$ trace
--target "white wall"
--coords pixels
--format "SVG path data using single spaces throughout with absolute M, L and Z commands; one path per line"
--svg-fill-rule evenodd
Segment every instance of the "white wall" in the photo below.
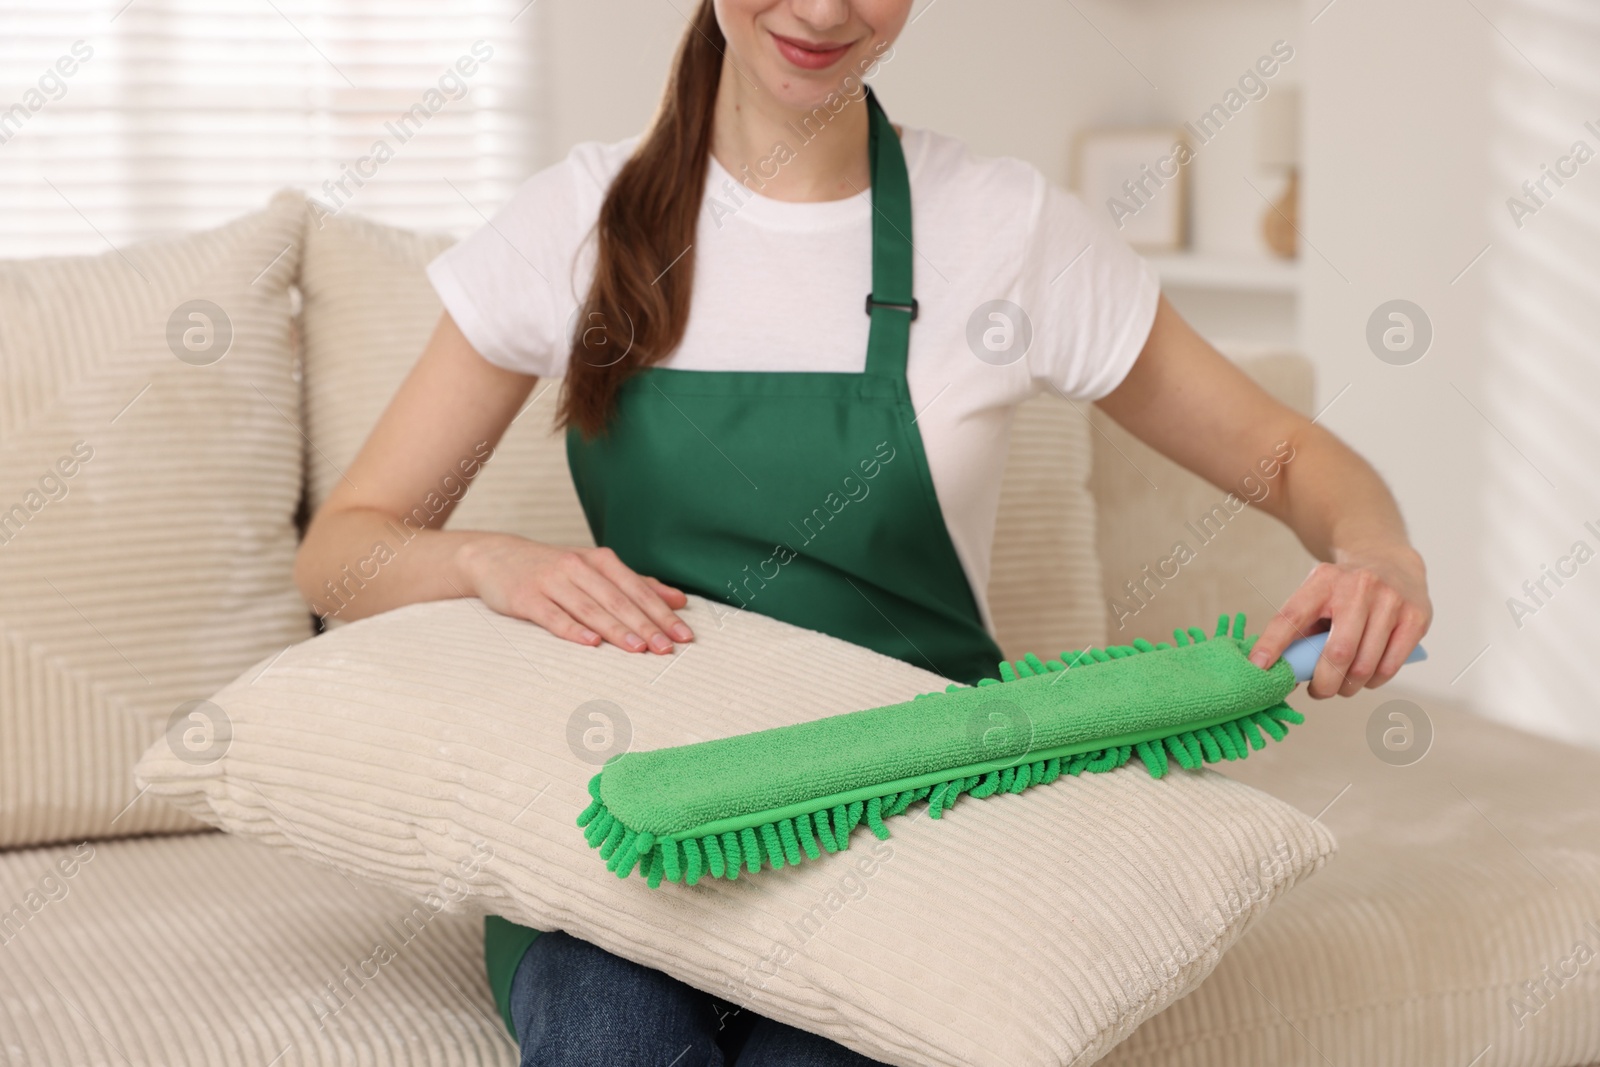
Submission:
M 979 154 L 1016 156 L 1033 162 L 1055 181 L 1068 182 L 1072 135 L 1086 125 L 1165 122 L 1197 114 L 1216 100 L 1276 38 L 1295 40 L 1292 0 L 1209 0 L 1193 5 L 1161 0 L 1076 0 L 1072 5 L 1053 0 L 921 0 L 894 53 L 874 82 L 894 119 L 961 137 Z M 548 155 L 553 160 L 581 139 L 618 139 L 640 130 L 652 113 L 675 44 L 694 0 L 641 4 L 615 0 L 540 0 L 535 9 L 552 44 L 546 89 L 551 101 Z M 1247 123 L 1207 146 L 1192 170 L 1209 212 L 1197 221 L 1197 239 L 1207 248 L 1256 251 L 1261 202 L 1239 176 L 1271 182 L 1252 167 L 1253 128 Z M 1297 57 L 1274 82 L 1299 79 L 1304 61 Z
M 1069 133 L 1090 115 L 1127 111 L 1144 94 L 1143 82 L 1067 5 L 1023 0 L 976 5 L 969 0 L 938 0 L 930 7 L 921 6 L 875 83 L 896 121 L 933 127 L 963 138 L 980 153 L 1016 155 L 1034 162 L 1058 180 L 1065 180 Z M 552 101 L 549 150 L 555 159 L 578 140 L 620 138 L 639 131 L 652 114 L 676 42 L 696 4 L 691 0 L 644 4 L 623 0 L 541 0 L 537 9 L 552 48 L 547 91 Z M 1078 5 L 1103 25 L 1119 17 L 1097 1 Z M 1016 34 L 996 34 L 996 19 L 1019 28 Z
M 1429 663 L 1408 669 L 1406 682 L 1460 699 L 1473 699 L 1483 672 L 1495 666 L 1485 660 L 1450 685 L 1485 642 L 1479 504 L 1489 430 L 1470 404 L 1484 405 L 1482 310 L 1487 273 L 1482 262 L 1455 280 L 1487 243 L 1487 75 L 1492 31 L 1470 7 L 1452 0 L 1414 0 L 1406 5 L 1370 0 L 1337 0 L 1308 30 L 1306 233 L 1316 249 L 1305 256 L 1304 336 L 1319 373 L 1319 406 L 1347 387 L 1322 420 L 1377 465 L 1401 501 L 1415 543 L 1428 563 L 1436 616 L 1427 644 L 1434 654 Z M 1365 338 L 1367 319 L 1379 304 L 1400 297 L 1422 306 L 1434 325 L 1433 345 L 1420 362 L 1393 367 L 1375 357 Z M 1307 0 L 1307 19 L 1327 0 Z
M 1480 520 L 1487 587 L 1484 606 L 1486 655 L 1475 675 L 1488 709 L 1502 718 L 1600 746 L 1600 682 L 1596 681 L 1594 641 L 1600 613 L 1600 558 L 1565 563 L 1570 574 L 1528 597 L 1521 585 L 1539 579 L 1581 540 L 1590 552 L 1600 552 L 1600 279 L 1600 156 L 1593 158 L 1562 186 L 1546 181 L 1550 197 L 1517 227 L 1506 204 L 1524 183 L 1568 153 L 1576 140 L 1600 154 L 1600 14 L 1594 9 L 1510 0 L 1492 10 L 1508 41 L 1494 40 L 1490 87 L 1489 192 L 1484 205 L 1493 247 L 1484 260 L 1486 372 L 1483 393 L 1485 414 L 1505 437 L 1489 436 Z M 1528 608 L 1514 618 L 1507 601 L 1514 596 Z
M 685 25 L 684 17 L 695 9 L 690 0 L 639 3 L 635 0 L 538 0 L 525 17 L 539 18 L 537 30 L 546 36 L 544 93 L 547 101 L 547 162 L 558 160 L 575 144 L 587 140 L 615 141 L 640 132 L 650 119 L 660 95 L 675 44 Z

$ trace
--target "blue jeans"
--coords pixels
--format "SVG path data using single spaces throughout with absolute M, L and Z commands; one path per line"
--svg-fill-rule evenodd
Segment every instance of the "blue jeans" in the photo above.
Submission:
M 878 1067 L 882 1065 L 828 1040 L 722 1002 L 663 973 L 623 959 L 563 932 L 542 933 L 527 951 L 514 975 L 509 1004 L 521 1049 L 521 1067 Z

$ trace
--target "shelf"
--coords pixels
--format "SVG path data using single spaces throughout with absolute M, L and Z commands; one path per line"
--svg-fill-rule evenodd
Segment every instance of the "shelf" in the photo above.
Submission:
M 1214 255 L 1191 253 L 1147 254 L 1146 259 L 1157 272 L 1164 288 L 1175 288 L 1296 295 L 1300 285 L 1300 271 L 1298 262 L 1255 257 Z

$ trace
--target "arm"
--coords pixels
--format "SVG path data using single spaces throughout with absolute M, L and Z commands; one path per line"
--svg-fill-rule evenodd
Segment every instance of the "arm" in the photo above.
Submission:
M 425 349 L 343 477 L 312 520 L 295 560 L 295 584 L 319 614 L 356 619 L 415 602 L 476 595 L 497 612 L 534 621 L 564 638 L 596 646 L 603 639 L 631 651 L 671 652 L 673 640 L 688 641 L 693 635 L 672 610 L 686 604 L 683 593 L 630 570 L 607 548 L 567 548 L 541 544 L 511 534 L 441 529 L 465 490 L 441 492 L 450 477 L 468 485 L 538 380 L 495 366 L 480 356 L 445 313 Z
M 1307 691 L 1313 696 L 1352 695 L 1364 686 L 1380 686 L 1393 677 L 1427 629 L 1432 617 L 1423 561 L 1409 543 L 1396 501 L 1372 467 L 1331 433 L 1274 399 L 1191 329 L 1162 296 L 1147 342 L 1124 382 L 1097 403 L 1114 420 L 1155 449 L 1224 490 L 1248 473 L 1261 474 L 1259 463 L 1286 442 L 1291 456 L 1268 481 L 1269 493 L 1256 505 L 1289 526 L 1320 563 L 1265 627 L 1250 657 L 1258 666 L 1273 663 L 1292 639 L 1316 631 L 1319 620 L 1331 619 L 1329 640 Z

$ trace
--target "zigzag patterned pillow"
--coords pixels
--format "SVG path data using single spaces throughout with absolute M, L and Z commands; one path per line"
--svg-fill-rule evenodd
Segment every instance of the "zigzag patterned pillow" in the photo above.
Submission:
M 194 822 L 138 793 L 131 765 L 188 702 L 203 699 L 249 664 L 310 635 L 309 615 L 291 580 L 303 463 L 299 383 L 291 340 L 290 289 L 301 259 L 303 197 L 280 193 L 269 208 L 216 229 L 176 239 L 143 242 L 97 256 L 0 262 L 0 847 L 191 828 Z

